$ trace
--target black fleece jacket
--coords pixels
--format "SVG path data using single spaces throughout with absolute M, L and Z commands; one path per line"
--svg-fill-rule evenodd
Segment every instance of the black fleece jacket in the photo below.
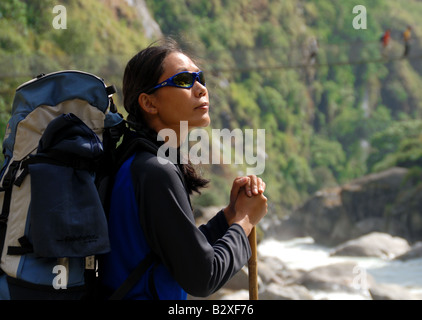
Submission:
M 188 192 L 185 187 L 184 178 L 178 165 L 170 162 L 162 164 L 157 156 L 149 152 L 144 151 L 137 153 L 131 167 L 131 173 L 140 216 L 140 222 L 150 247 L 168 269 L 174 278 L 186 292 L 194 296 L 208 296 L 220 288 L 236 273 L 246 264 L 251 254 L 251 251 L 247 237 L 240 225 L 234 224 L 229 227 L 222 211 L 218 212 L 207 224 L 196 227 Z

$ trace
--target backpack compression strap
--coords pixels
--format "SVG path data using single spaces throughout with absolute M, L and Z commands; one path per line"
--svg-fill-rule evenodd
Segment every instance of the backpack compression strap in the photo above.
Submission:
M 150 252 L 138 266 L 132 271 L 128 277 L 124 282 L 109 298 L 109 300 L 122 300 L 138 281 L 147 270 L 157 259 L 154 253 Z

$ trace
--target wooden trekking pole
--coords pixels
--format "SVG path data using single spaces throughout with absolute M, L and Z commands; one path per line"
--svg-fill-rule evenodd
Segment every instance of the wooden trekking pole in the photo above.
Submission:
M 254 226 L 248 238 L 250 244 L 252 255 L 251 253 L 251 257 L 248 262 L 249 287 L 249 299 L 252 300 L 258 300 L 258 278 L 257 255 L 257 248 L 256 229 Z

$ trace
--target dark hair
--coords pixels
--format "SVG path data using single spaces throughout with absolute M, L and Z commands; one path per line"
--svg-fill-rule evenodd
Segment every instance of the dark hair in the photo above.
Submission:
M 124 72 L 122 89 L 123 93 L 123 101 L 124 107 L 128 113 L 127 121 L 131 128 L 136 131 L 141 133 L 151 140 L 156 140 L 156 132 L 150 128 L 145 120 L 137 99 L 141 93 L 145 93 L 149 91 L 157 84 L 160 77 L 163 73 L 163 60 L 171 53 L 177 52 L 184 53 L 175 41 L 171 39 L 166 39 L 160 43 L 155 43 L 137 53 L 127 64 Z M 185 178 L 188 190 L 190 194 L 194 191 L 200 194 L 200 188 L 206 187 L 209 181 L 199 176 L 190 161 L 186 164 L 178 164 Z

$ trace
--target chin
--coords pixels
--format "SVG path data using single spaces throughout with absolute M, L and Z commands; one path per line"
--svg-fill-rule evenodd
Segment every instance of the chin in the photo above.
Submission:
M 198 121 L 190 121 L 189 124 L 189 128 L 194 129 L 192 128 L 205 127 L 209 126 L 210 122 L 211 122 L 209 117 L 205 118 L 204 118 Z
M 198 122 L 198 127 L 206 127 L 210 124 L 211 120 L 208 113 L 204 114 Z
M 207 117 L 206 118 L 201 126 L 202 127 L 206 127 L 210 125 L 211 120 L 209 116 Z

